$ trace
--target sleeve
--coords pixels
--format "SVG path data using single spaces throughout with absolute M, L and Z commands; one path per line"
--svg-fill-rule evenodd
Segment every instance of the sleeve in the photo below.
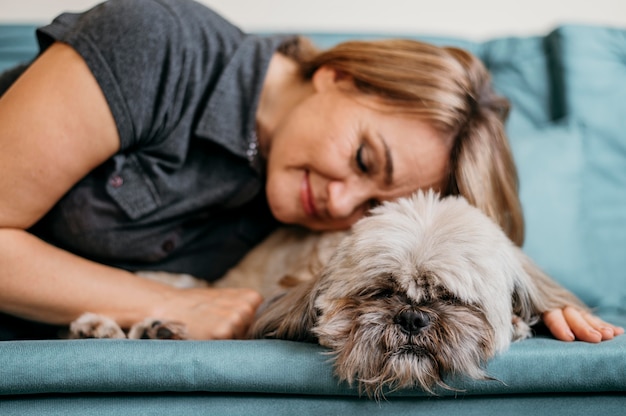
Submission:
M 58 17 L 49 25 L 39 29 L 37 34 L 42 51 L 55 41 L 62 41 L 73 47 L 86 61 L 103 91 L 116 122 L 121 142 L 121 151 L 147 145 L 163 136 L 179 116 L 181 102 L 191 100 L 179 96 L 191 88 L 193 70 L 191 52 L 202 48 L 197 45 L 200 41 L 189 34 L 188 26 L 213 25 L 216 19 L 215 14 L 205 7 L 190 1 L 146 0 L 109 0 L 81 14 L 66 13 Z

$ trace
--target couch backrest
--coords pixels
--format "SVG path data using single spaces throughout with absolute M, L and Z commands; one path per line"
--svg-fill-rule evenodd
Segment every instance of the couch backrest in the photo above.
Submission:
M 38 52 L 35 34 L 35 27 L 31 25 L 17 25 L 5 24 L 0 26 L 0 73 L 18 64 L 26 63 L 32 59 Z
M 626 310 L 626 30 L 584 26 L 563 26 L 542 38 L 500 39 L 483 44 L 482 56 L 493 73 L 496 88 L 511 99 L 514 110 L 507 128 L 520 174 L 521 197 L 527 222 L 527 239 L 524 247 L 528 254 L 550 274 L 574 291 L 591 306 L 614 307 Z

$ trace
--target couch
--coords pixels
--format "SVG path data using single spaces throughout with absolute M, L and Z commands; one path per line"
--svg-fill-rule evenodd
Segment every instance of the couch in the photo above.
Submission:
M 457 390 L 438 390 L 435 396 L 416 390 L 397 391 L 378 402 L 360 396 L 354 388 L 337 382 L 323 348 L 316 345 L 275 340 L 241 341 L 65 340 L 0 341 L 0 415 L 217 414 L 273 415 L 316 414 L 524 415 L 626 414 L 626 335 L 600 344 L 558 342 L 539 328 L 535 337 L 513 344 L 510 350 L 487 363 L 490 381 L 448 380 Z M 565 24 L 539 36 L 505 37 L 479 42 L 460 39 L 411 35 L 431 42 L 465 47 L 479 56 L 491 70 L 496 89 L 511 100 L 513 108 L 507 127 L 520 175 L 521 197 L 527 221 L 527 239 L 523 249 L 549 274 L 576 293 L 604 319 L 626 327 L 626 29 Z M 32 25 L 0 26 L 0 70 L 31 59 L 37 51 Z M 322 47 L 350 38 L 374 38 L 382 35 L 311 33 L 313 40 Z

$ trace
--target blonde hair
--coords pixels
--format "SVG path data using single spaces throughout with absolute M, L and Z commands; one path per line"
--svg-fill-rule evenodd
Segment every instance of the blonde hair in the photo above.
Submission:
M 518 177 L 510 147 L 505 133 L 504 124 L 509 112 L 509 104 L 506 99 L 495 94 L 491 84 L 490 74 L 480 60 L 465 50 L 453 47 L 442 47 L 414 40 L 398 39 L 344 42 L 324 51 L 318 51 L 307 38 L 296 38 L 278 51 L 298 61 L 304 79 L 310 79 L 320 66 L 328 66 L 351 77 L 360 92 L 375 95 L 396 111 L 414 115 L 427 122 L 443 134 L 455 138 L 450 152 L 449 179 L 444 193 L 448 195 L 461 195 L 484 212 L 499 224 L 512 241 L 521 246 L 524 239 L 524 223 L 518 191 Z

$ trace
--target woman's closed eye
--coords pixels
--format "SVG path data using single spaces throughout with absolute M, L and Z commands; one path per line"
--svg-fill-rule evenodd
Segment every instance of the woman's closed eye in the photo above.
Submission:
M 356 162 L 357 166 L 361 172 L 366 173 L 370 173 L 371 169 L 371 166 L 369 166 L 369 162 L 365 156 L 365 145 L 361 144 L 357 150 L 356 155 Z
M 367 174 L 374 174 L 374 170 L 369 159 L 366 149 L 365 144 L 361 144 L 357 150 L 355 159 L 358 168 L 362 173 Z M 363 204 L 363 208 L 366 213 L 377 206 L 380 205 L 380 201 L 373 199 L 369 199 Z

